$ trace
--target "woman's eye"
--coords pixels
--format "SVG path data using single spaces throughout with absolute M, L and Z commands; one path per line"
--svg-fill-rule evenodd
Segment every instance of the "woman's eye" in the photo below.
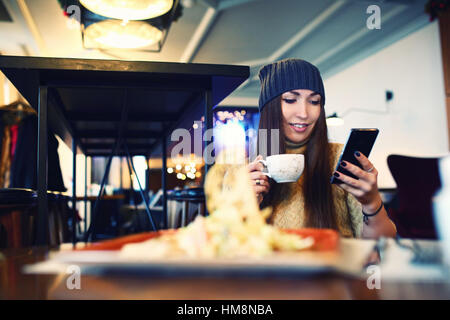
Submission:
M 320 103 L 320 101 L 310 101 L 311 104 L 315 105 L 319 105 Z
M 282 100 L 289 104 L 292 104 L 296 102 L 296 99 L 284 99 Z

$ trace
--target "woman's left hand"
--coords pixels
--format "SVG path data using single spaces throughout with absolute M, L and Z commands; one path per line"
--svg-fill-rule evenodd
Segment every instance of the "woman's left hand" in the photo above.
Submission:
M 350 177 L 338 171 L 333 174 L 343 183 L 337 185 L 344 190 L 352 194 L 362 205 L 365 212 L 371 212 L 376 210 L 379 206 L 382 200 L 378 190 L 377 179 L 378 171 L 368 159 L 368 158 L 359 152 L 355 152 L 354 156 L 362 166 L 363 169 L 346 161 L 341 162 L 340 166 L 344 168 L 359 178 L 359 180 Z

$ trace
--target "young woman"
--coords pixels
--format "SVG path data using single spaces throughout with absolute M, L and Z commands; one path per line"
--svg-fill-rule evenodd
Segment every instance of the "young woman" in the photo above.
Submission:
M 355 156 L 361 164 L 363 169 L 347 162 L 339 164 L 359 178 L 358 180 L 345 175 L 338 171 L 334 172 L 343 145 L 328 142 L 325 112 L 325 94 L 320 72 L 315 66 L 306 61 L 298 59 L 287 59 L 264 66 L 260 71 L 261 91 L 259 100 L 260 116 L 259 129 L 266 129 L 268 136 L 266 141 L 271 141 L 271 129 L 279 129 L 278 149 L 272 144 L 267 146 L 267 155 L 279 153 L 296 153 L 305 155 L 305 168 L 301 177 L 296 183 L 276 183 L 262 174 L 263 166 L 256 161 L 263 158 L 259 156 L 248 167 L 257 197 L 261 207 L 272 206 L 274 210 L 269 222 L 283 228 L 299 228 L 303 227 L 330 228 L 338 230 L 342 236 L 374 238 L 381 236 L 394 237 L 397 229 L 386 213 L 377 185 L 378 172 L 371 162 L 361 152 L 356 152 Z M 343 183 L 337 185 L 329 183 L 332 173 Z

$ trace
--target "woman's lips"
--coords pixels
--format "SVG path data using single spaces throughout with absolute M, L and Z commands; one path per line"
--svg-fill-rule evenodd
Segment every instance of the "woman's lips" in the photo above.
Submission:
M 290 127 L 296 132 L 300 132 L 299 133 L 305 132 L 308 126 L 309 125 L 306 125 L 302 127 L 298 127 L 291 124 L 290 123 Z

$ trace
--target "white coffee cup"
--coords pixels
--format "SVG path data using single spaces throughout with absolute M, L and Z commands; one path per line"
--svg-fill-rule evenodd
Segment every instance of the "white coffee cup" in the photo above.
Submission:
M 295 182 L 299 179 L 304 169 L 304 155 L 300 154 L 281 154 L 279 155 L 275 155 L 269 156 L 264 160 L 258 160 L 258 162 L 262 163 L 267 170 L 267 172 L 262 173 L 273 179 L 278 183 L 282 183 Z

